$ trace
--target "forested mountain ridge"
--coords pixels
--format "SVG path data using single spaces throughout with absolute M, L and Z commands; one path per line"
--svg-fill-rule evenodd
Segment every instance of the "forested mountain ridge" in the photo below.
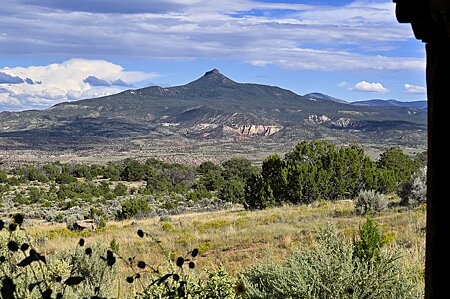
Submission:
M 74 142 L 98 142 L 112 141 L 116 138 L 161 138 L 177 136 L 192 139 L 269 138 L 275 141 L 330 137 L 343 139 L 354 138 L 365 139 L 377 142 L 401 138 L 410 142 L 424 142 L 426 127 L 426 113 L 423 109 L 399 106 L 385 107 L 357 106 L 318 97 L 305 97 L 275 86 L 235 82 L 214 69 L 205 73 L 201 78 L 184 85 L 165 88 L 157 86 L 125 91 L 121 93 L 99 98 L 61 103 L 42 111 L 34 110 L 19 112 L 0 112 L 0 139 L 18 140 L 24 145 L 40 146 L 40 144 Z
M 365 106 L 386 107 L 390 107 L 397 106 L 401 107 L 423 109 L 427 109 L 427 100 L 411 101 L 400 101 L 393 99 L 378 99 L 362 100 L 350 102 L 345 100 L 339 99 L 322 93 L 314 92 L 303 95 L 303 97 L 314 99 L 320 99 L 357 106 Z

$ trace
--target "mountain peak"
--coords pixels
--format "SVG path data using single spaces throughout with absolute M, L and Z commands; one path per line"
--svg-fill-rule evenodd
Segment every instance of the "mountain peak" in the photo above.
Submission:
M 218 69 L 215 68 L 211 70 L 206 72 L 203 76 L 196 80 L 186 85 L 191 86 L 200 86 L 207 85 L 209 89 L 210 88 L 214 86 L 216 87 L 223 86 L 228 86 L 237 84 L 236 82 L 230 79 L 221 73 Z
M 222 75 L 218 69 L 216 68 L 212 69 L 214 70 L 208 71 L 204 74 L 204 76 L 215 75 Z

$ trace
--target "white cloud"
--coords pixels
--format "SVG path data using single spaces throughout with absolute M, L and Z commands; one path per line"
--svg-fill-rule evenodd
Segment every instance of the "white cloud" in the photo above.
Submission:
M 138 6 L 146 3 L 149 7 L 139 14 L 139 8 L 130 12 L 128 1 L 108 0 L 110 7 L 106 8 L 97 0 L 88 5 L 75 1 L 6 0 L 6 13 L 0 12 L 0 54 L 65 54 L 70 56 L 83 55 L 121 55 L 162 59 L 190 59 L 194 58 L 221 59 L 225 57 L 258 65 L 274 64 L 284 68 L 301 69 L 340 70 L 357 69 L 390 70 L 396 69 L 423 70 L 425 64 L 422 57 L 399 58 L 387 50 L 383 57 L 373 54 L 375 48 L 379 54 L 384 49 L 394 50 L 399 42 L 414 38 L 409 25 L 396 23 L 394 4 L 387 2 L 359 1 L 339 7 L 282 3 L 266 3 L 248 0 L 193 0 L 185 1 L 179 0 L 131 1 Z
M 427 89 L 425 87 L 421 86 L 414 85 L 410 84 L 404 84 L 404 89 L 406 93 L 417 94 L 425 94 L 427 93 Z
M 120 80 L 127 83 L 135 83 L 157 77 L 157 73 L 150 73 L 126 71 L 120 66 L 107 61 L 100 60 L 72 59 L 59 64 L 52 64 L 44 66 L 37 66 L 6 68 L 0 69 L 0 71 L 11 76 L 16 76 L 22 78 L 29 78 L 35 82 L 40 82 L 41 84 L 0 84 L 0 103 L 26 107 L 42 107 L 47 106 L 61 102 L 108 95 L 122 91 L 125 87 L 113 85 L 109 86 L 93 86 L 84 80 L 91 76 L 107 81 L 112 82 Z
M 285 47 L 277 51 L 265 53 L 248 53 L 249 57 L 247 61 L 256 66 L 263 66 L 271 64 L 281 66 L 285 68 L 297 70 L 328 71 L 372 70 L 376 71 L 391 70 L 423 70 L 426 62 L 422 59 L 416 59 L 400 57 L 376 56 L 368 56 L 350 52 L 308 49 L 298 48 L 289 48 Z M 251 59 L 255 56 L 255 60 Z
M 351 89 L 355 91 L 366 92 L 385 93 L 389 92 L 389 89 L 385 88 L 381 83 L 371 83 L 366 81 L 363 81 L 356 83 Z
M 260 9 L 268 9 L 272 8 L 283 9 L 297 9 L 309 7 L 310 5 L 281 3 L 267 3 L 249 0 L 217 0 L 213 1 L 207 0 L 129 0 L 125 1 L 121 0 L 89 0 L 89 6 L 83 1 L 61 0 L 2 0 L 5 1 L 10 1 L 38 6 L 45 8 L 56 9 L 68 11 L 80 11 L 98 13 L 132 14 L 151 13 L 183 12 L 192 10 L 199 11 L 226 11 L 245 10 L 257 8 Z
M 356 1 L 344 6 L 340 6 L 328 7 L 324 6 L 314 7 L 314 9 L 306 10 L 300 14 L 301 16 L 306 19 L 320 23 L 324 23 L 336 25 L 348 24 L 359 25 L 373 25 L 383 23 L 396 23 L 395 14 L 395 3 L 391 2 L 358 1 Z
M 9 97 L 10 96 L 6 93 L 0 93 L 0 104 L 4 104 L 15 105 L 20 105 L 20 102 L 16 99 Z

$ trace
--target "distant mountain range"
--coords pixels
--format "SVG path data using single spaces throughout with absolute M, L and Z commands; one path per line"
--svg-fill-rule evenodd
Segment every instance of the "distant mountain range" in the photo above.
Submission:
M 403 107 L 412 108 L 423 109 L 427 109 L 427 101 L 414 101 L 404 102 L 392 99 L 386 100 L 376 99 L 372 99 L 374 100 L 369 100 L 353 102 L 351 103 L 352 105 L 365 106 L 391 107 Z
M 160 138 L 175 137 L 193 139 L 241 140 L 250 139 L 268 139 L 275 142 L 316 138 L 328 138 L 341 140 L 345 142 L 356 140 L 367 142 L 399 143 L 412 144 L 425 142 L 426 128 L 426 112 L 422 106 L 399 105 L 397 102 L 385 101 L 388 105 L 375 105 L 373 101 L 350 103 L 321 94 L 315 93 L 302 96 L 275 86 L 235 82 L 214 69 L 205 73 L 202 77 L 185 85 L 165 88 L 156 86 L 133 90 L 128 90 L 118 94 L 99 98 L 60 103 L 46 110 L 34 110 L 19 112 L 0 112 L 0 146 L 6 147 L 12 144 L 32 148 L 65 146 L 70 147 L 81 145 L 110 142 L 122 138 Z
M 381 99 L 361 100 L 362 101 L 351 102 L 340 99 L 335 98 L 325 94 L 316 92 L 314 93 L 309 93 L 304 95 L 304 97 L 315 99 L 320 99 L 327 100 L 335 102 L 348 104 L 358 106 L 364 106 L 387 107 L 402 107 L 422 109 L 427 109 L 427 101 L 409 101 L 405 102 L 392 99 L 385 100 Z
M 327 100 L 339 103 L 348 104 L 349 104 L 349 102 L 344 100 L 335 98 L 325 94 L 317 92 L 313 92 L 315 93 L 310 93 L 303 95 L 303 97 L 319 100 Z

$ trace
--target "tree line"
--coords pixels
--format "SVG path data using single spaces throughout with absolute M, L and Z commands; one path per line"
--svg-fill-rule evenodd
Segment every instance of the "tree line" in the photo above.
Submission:
M 411 176 L 426 165 L 426 153 L 422 153 L 414 157 L 407 156 L 399 147 L 391 147 L 381 154 L 379 159 L 375 161 L 368 157 L 361 146 L 356 144 L 340 147 L 325 141 L 314 140 L 310 142 L 304 141 L 298 144 L 282 158 L 276 154 L 269 156 L 263 161 L 260 173 L 251 176 L 246 185 L 244 204 L 248 209 L 259 209 L 279 205 L 285 203 L 295 204 L 310 203 L 318 199 L 329 200 L 336 200 L 346 198 L 354 198 L 363 190 L 372 190 L 384 194 L 396 192 L 410 180 Z
M 110 162 L 106 164 L 80 164 L 48 163 L 40 165 L 26 165 L 8 170 L 0 170 L 0 196 L 8 192 L 11 186 L 37 181 L 51 186 L 45 191 L 36 187 L 30 186 L 27 192 L 17 193 L 15 199 L 18 204 L 35 203 L 44 200 L 59 200 L 64 207 L 71 204 L 66 199 L 80 198 L 86 201 L 99 200 L 105 201 L 129 194 L 153 195 L 155 196 L 180 194 L 185 200 L 192 201 L 214 197 L 227 202 L 242 204 L 248 209 L 260 209 L 285 204 L 307 204 L 319 200 L 336 200 L 346 198 L 354 198 L 363 190 L 371 190 L 384 194 L 394 193 L 405 194 L 414 187 L 410 178 L 426 165 L 426 151 L 413 157 L 406 154 L 398 147 L 389 148 L 381 154 L 378 160 L 374 160 L 367 156 L 360 145 L 340 146 L 324 141 L 314 140 L 300 142 L 282 157 L 276 153 L 263 160 L 261 166 L 256 166 L 248 159 L 241 157 L 235 157 L 218 164 L 208 161 L 194 167 L 175 163 L 167 163 L 151 158 L 144 161 L 128 158 L 122 161 Z M 146 181 L 139 189 L 128 188 L 123 182 Z M 146 204 L 141 202 L 135 204 L 137 208 Z

